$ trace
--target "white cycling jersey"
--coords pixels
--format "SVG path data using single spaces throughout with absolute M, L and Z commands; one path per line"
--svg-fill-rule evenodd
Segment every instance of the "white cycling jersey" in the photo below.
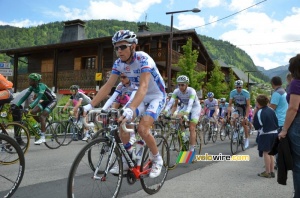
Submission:
M 133 56 L 133 59 L 130 64 L 121 61 L 121 59 L 117 59 L 114 64 L 112 70 L 112 74 L 120 75 L 122 72 L 126 75 L 132 83 L 139 87 L 140 81 L 140 77 L 141 73 L 149 72 L 151 75 L 148 86 L 148 90 L 142 104 L 148 104 L 145 114 L 153 117 L 155 121 L 163 108 L 165 104 L 166 98 L 165 85 L 162 77 L 159 72 L 153 59 L 146 53 L 141 51 L 136 51 Z M 141 110 L 137 109 L 136 114 L 138 115 L 142 113 Z M 132 96 L 129 102 L 131 102 Z
M 172 106 L 175 100 L 176 99 L 180 100 L 181 104 L 180 106 L 179 112 L 186 112 L 190 114 L 189 117 L 189 121 L 196 123 L 198 122 L 201 110 L 201 106 L 197 95 L 195 90 L 191 87 L 187 87 L 186 91 L 184 93 L 179 90 L 179 88 L 175 89 L 170 100 L 167 105 L 165 110 L 167 110 L 168 111 Z
M 211 102 L 209 99 L 205 99 L 204 104 L 204 106 L 210 110 L 215 110 L 215 107 L 218 106 L 218 102 L 217 99 L 213 98 L 213 99 Z

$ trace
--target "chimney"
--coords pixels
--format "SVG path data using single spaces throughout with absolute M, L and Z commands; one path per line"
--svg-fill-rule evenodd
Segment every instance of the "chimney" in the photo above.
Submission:
M 141 24 L 143 23 L 139 24 L 138 25 L 138 32 L 149 32 L 149 26 L 148 28 L 147 24 Z
M 86 39 L 84 27 L 85 27 L 85 22 L 79 19 L 75 19 L 77 20 L 73 20 L 64 22 L 64 28 L 63 33 L 61 37 L 61 43 L 74 41 Z

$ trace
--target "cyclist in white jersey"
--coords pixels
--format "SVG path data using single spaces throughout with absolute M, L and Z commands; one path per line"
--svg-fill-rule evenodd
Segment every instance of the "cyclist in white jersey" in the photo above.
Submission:
M 214 93 L 212 92 L 208 92 L 207 95 L 208 98 L 204 100 L 204 106 L 205 110 L 204 110 L 206 114 L 209 118 L 212 118 L 216 121 L 214 122 L 217 123 L 217 118 L 217 117 L 219 113 L 219 107 L 217 99 L 214 98 Z M 217 125 L 218 124 L 215 124 L 214 130 L 215 131 L 219 130 L 217 129 Z
M 143 115 L 138 126 L 138 133 L 146 143 L 153 155 L 153 163 L 149 177 L 154 178 L 160 175 L 163 164 L 163 160 L 159 152 L 154 138 L 150 132 L 150 129 L 153 123 L 158 117 L 164 106 L 166 101 L 165 85 L 163 79 L 158 70 L 154 61 L 147 53 L 140 51 L 135 51 L 138 41 L 135 33 L 128 30 L 119 30 L 112 38 L 112 42 L 117 55 L 119 57 L 114 63 L 111 74 L 108 80 L 101 88 L 90 104 L 84 107 L 85 112 L 91 109 L 103 100 L 109 93 L 111 89 L 117 81 L 119 74 L 124 73 L 129 78 L 131 82 L 138 86 L 138 89 L 134 97 L 130 102 L 130 104 L 125 107 L 123 115 L 119 120 L 123 122 L 131 121 L 136 116 Z M 125 144 L 129 141 L 130 136 L 128 135 L 121 135 L 122 142 Z M 123 170 L 129 169 L 127 163 L 123 163 Z
M 242 122 L 242 125 L 244 129 L 246 139 L 245 140 L 245 148 L 248 148 L 249 144 L 249 133 L 247 125 L 248 118 L 250 110 L 250 95 L 248 91 L 244 89 L 242 89 L 243 85 L 243 81 L 241 80 L 237 80 L 236 82 L 235 80 L 235 85 L 236 89 L 232 90 L 230 93 L 228 109 L 228 114 L 232 111 L 232 107 L 233 101 L 235 104 L 235 110 L 232 114 L 232 116 L 239 115 L 239 116 L 243 116 L 244 118 Z
M 181 117 L 185 115 L 189 116 L 188 117 L 189 124 L 190 138 L 190 151 L 194 151 L 194 148 L 196 144 L 196 134 L 195 129 L 199 119 L 201 110 L 201 106 L 197 95 L 195 89 L 192 89 L 194 88 L 188 86 L 189 82 L 189 78 L 184 75 L 182 75 L 177 78 L 178 88 L 174 90 L 173 94 L 164 111 L 166 114 L 171 107 L 172 107 L 175 100 L 180 100 L 183 106 L 179 111 L 177 114 L 177 117 Z

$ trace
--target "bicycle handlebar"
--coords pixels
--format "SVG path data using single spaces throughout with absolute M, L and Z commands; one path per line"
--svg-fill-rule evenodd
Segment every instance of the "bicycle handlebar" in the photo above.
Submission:
M 124 132 L 131 133 L 136 131 L 133 129 L 129 129 L 125 126 L 128 125 L 126 123 L 122 123 L 121 125 L 121 129 L 122 128 Z M 133 125 L 135 123 L 128 123 Z

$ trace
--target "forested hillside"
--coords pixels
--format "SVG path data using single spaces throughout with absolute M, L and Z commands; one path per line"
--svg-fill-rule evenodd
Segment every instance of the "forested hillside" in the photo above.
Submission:
M 24 28 L 20 28 L 9 26 L 0 26 L 0 49 L 5 49 L 25 47 L 59 43 L 63 28 L 63 22 L 55 22 L 41 25 L 34 27 Z M 207 49 L 207 50 L 213 60 L 218 59 L 222 60 L 229 65 L 232 65 L 237 67 L 244 71 L 249 70 L 257 70 L 250 56 L 242 50 L 227 42 L 214 39 L 206 36 L 198 35 Z M 86 22 L 85 30 L 87 38 L 94 38 L 112 35 L 118 30 L 123 29 L 129 29 L 135 31 L 139 30 L 138 29 L 137 23 L 124 21 L 110 20 L 90 20 Z M 148 23 L 149 31 L 154 32 L 164 32 L 170 30 L 168 26 L 165 26 L 158 23 Z M 269 81 L 268 77 L 259 72 L 252 73 L 255 77 L 251 78 L 258 82 L 262 80 Z M 0 54 L 0 61 L 10 61 L 10 57 Z

